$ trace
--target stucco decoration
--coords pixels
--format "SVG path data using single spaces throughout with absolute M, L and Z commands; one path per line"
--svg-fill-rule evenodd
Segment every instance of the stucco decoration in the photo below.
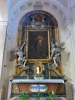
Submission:
M 63 11 L 61 10 L 59 10 L 59 14 L 62 15 L 63 15 Z
M 21 5 L 23 6 L 20 6 L 20 10 L 24 10 L 25 9 L 25 5 Z
M 55 10 L 57 10 L 57 6 L 56 5 L 52 5 L 52 8 Z
M 37 10 L 42 10 L 43 9 L 43 5 L 42 5 L 41 1 L 36 1 L 34 5 L 34 9 Z
M 49 6 L 50 6 L 50 3 L 48 2 L 44 2 L 44 5 Z
M 27 6 L 29 6 L 29 7 L 33 5 L 33 2 L 29 2 L 28 1 Z
M 68 16 L 66 10 L 64 6 L 58 2 L 54 2 L 53 0 L 52 1 L 44 0 L 43 1 L 39 0 L 40 1 L 35 0 L 35 2 L 32 0 L 30 1 L 26 1 L 28 2 L 21 1 L 21 3 L 15 4 L 15 6 L 11 9 L 10 14 L 11 15 L 10 18 L 11 22 L 16 21 L 19 15 L 20 17 L 22 12 L 22 15 L 24 12 L 24 14 L 28 12 L 26 11 L 39 10 L 44 10 L 48 9 L 46 10 L 50 9 L 49 11 L 51 14 L 51 9 L 54 10 L 52 12 L 57 11 L 56 12 L 57 16 L 58 16 L 62 19 L 61 20 L 65 19 L 63 18 Z M 13 13 L 17 10 L 18 10 L 18 14 L 14 14 L 13 16 Z M 63 13 L 62 17 L 60 16 L 61 14 L 60 13 L 60 9 Z M 65 22 L 64 20 L 63 24 Z M 53 14 L 54 13 L 52 13 L 52 14 Z
M 71 20 L 69 20 L 66 25 L 66 38 L 68 39 L 70 36 L 72 32 L 72 24 Z

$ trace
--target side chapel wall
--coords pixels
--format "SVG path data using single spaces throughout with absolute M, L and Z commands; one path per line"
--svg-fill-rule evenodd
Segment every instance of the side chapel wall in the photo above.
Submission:
M 68 39 L 67 37 L 68 33 L 66 31 L 66 24 L 64 23 L 67 23 L 67 10 L 63 11 L 63 9 L 61 5 L 56 3 L 43 0 L 43 2 L 41 3 L 43 7 L 41 9 L 50 13 L 57 19 L 58 23 L 59 30 L 59 34 L 60 42 L 65 42 L 65 52 L 67 52 L 68 53 L 68 57 L 66 54 L 66 57 L 64 56 L 62 59 L 62 63 L 63 67 L 62 65 L 63 74 L 67 77 L 68 81 L 72 82 L 73 84 L 75 83 L 74 80 L 75 79 L 74 76 L 75 76 L 74 72 L 75 68 L 74 69 L 75 61 L 74 61 L 75 59 L 73 51 L 74 50 L 73 46 L 74 46 L 72 39 L 74 40 L 74 36 L 70 37 L 72 35 L 69 35 Z M 27 1 L 29 2 L 21 3 L 21 4 L 17 6 L 16 4 L 13 11 L 13 7 L 11 10 L 12 13 L 10 13 L 11 17 L 9 18 L 10 24 L 12 27 L 10 34 L 9 33 L 10 38 L 9 43 L 10 41 L 9 45 L 11 46 L 10 49 L 10 50 L 14 49 L 17 45 L 17 41 L 18 29 L 19 22 L 23 15 L 24 15 L 28 12 L 35 10 L 34 7 L 34 3 L 35 5 L 37 0 L 34 1 L 36 2 L 33 2 L 33 0 L 30 1 L 32 2 Z M 9 66 L 10 69 L 10 67 L 15 65 L 15 60 L 12 64 L 10 61 L 10 64 L 6 64 Z M 14 67 L 13 66 L 12 70 L 9 71 L 9 73 L 12 73 L 12 71 L 14 75 L 13 69 L 14 71 Z M 74 6 L 72 10 L 71 8 L 72 12 L 72 14 L 70 15 L 75 15 L 74 14 Z M 74 25 L 75 27 L 74 23 L 71 23 L 72 26 L 73 24 L 73 29 L 72 33 L 74 33 Z M 65 62 L 64 60 L 65 57 L 66 59 L 67 60 L 67 56 L 68 58 L 69 56 L 69 60 L 67 61 Z M 73 19 L 72 22 L 74 22 L 74 18 L 75 18 L 74 16 L 71 18 Z M 4 16 L 8 15 L 5 12 Z M 65 12 L 66 11 L 65 15 L 63 12 Z M 24 7 L 23 5 L 25 5 L 25 9 Z M 36 9 L 40 9 L 38 8 L 40 7 L 36 8 Z M 3 71 L 1 72 L 6 72 L 4 71 Z M 6 8 L 5 5 L 4 7 Z M 4 35 L 3 37 L 5 37 Z M 4 40 L 3 38 L 2 40 Z M 12 47 L 11 45 L 12 43 Z M 65 55 L 65 53 L 63 54 Z M 11 76 L 10 74 L 9 76 Z M 2 3 L 1 4 L 2 6 Z M 3 34 L 3 31 L 2 32 Z M 4 32 L 5 34 L 5 31 Z M 2 50 L 3 52 L 3 49 Z

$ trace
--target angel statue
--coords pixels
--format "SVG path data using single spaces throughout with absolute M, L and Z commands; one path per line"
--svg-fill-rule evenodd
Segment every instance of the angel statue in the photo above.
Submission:
M 19 57 L 18 60 L 19 64 L 15 65 L 18 66 L 21 68 L 26 66 L 27 60 L 25 56 L 23 57 Z
M 19 64 L 15 65 L 18 66 L 20 66 L 20 68 L 25 67 L 27 60 L 25 55 L 27 54 L 23 51 L 23 49 L 25 45 L 25 41 L 22 46 L 19 48 L 17 48 L 17 52 L 15 54 L 17 55 Z
M 64 49 L 63 47 L 64 43 L 61 43 L 61 44 L 58 42 L 52 43 L 51 41 L 51 59 L 53 62 L 52 67 L 53 65 L 56 69 L 57 68 L 59 63 L 61 60 L 61 51 L 65 50 Z
M 61 60 L 61 55 L 62 54 L 58 53 L 54 55 L 52 59 L 53 60 L 53 64 L 52 64 L 56 69 L 58 66 L 58 64 Z
M 25 45 L 25 41 L 22 46 L 19 48 L 17 46 L 17 52 L 14 54 L 18 56 L 18 60 L 21 60 L 19 59 L 23 58 L 24 54 L 25 54 L 23 50 L 23 49 Z

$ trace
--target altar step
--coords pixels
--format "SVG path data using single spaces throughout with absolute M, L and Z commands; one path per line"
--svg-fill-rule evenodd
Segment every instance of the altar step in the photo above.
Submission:
M 62 97 L 56 97 L 55 100 L 68 100 L 66 98 Z M 47 98 L 43 97 L 42 96 L 40 100 L 47 100 Z M 19 100 L 21 99 L 17 98 L 14 99 L 14 97 L 11 99 L 9 100 Z M 30 100 L 37 100 L 34 98 L 30 98 Z

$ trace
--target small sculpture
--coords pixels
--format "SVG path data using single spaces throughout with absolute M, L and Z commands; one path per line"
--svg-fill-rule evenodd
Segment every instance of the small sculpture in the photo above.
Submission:
M 17 47 L 17 50 L 13 50 L 9 53 L 11 54 L 10 61 L 12 61 L 16 58 L 18 58 L 18 64 L 15 66 L 20 66 L 20 68 L 25 67 L 26 63 L 27 63 L 26 54 L 24 50 L 23 50 L 25 46 L 25 41 L 21 47 Z
M 17 52 L 15 54 L 17 55 L 19 64 L 15 65 L 18 66 L 20 66 L 20 68 L 23 67 L 25 67 L 27 60 L 25 55 L 27 54 L 25 53 L 24 53 L 23 49 L 25 45 L 25 41 L 22 46 L 19 48 L 17 48 Z
M 63 51 L 65 49 L 61 47 L 65 44 L 63 43 L 60 44 L 59 42 L 52 43 L 51 41 L 51 59 L 53 62 L 52 67 L 53 65 L 56 69 L 57 68 L 59 63 L 61 60 L 61 51 Z
M 61 54 L 59 53 L 58 53 L 53 56 L 54 67 L 58 67 L 58 62 L 60 62 L 61 58 Z
M 15 66 L 20 66 L 20 68 L 25 67 L 27 61 L 26 57 L 20 57 L 19 56 L 18 61 L 20 63 Z

